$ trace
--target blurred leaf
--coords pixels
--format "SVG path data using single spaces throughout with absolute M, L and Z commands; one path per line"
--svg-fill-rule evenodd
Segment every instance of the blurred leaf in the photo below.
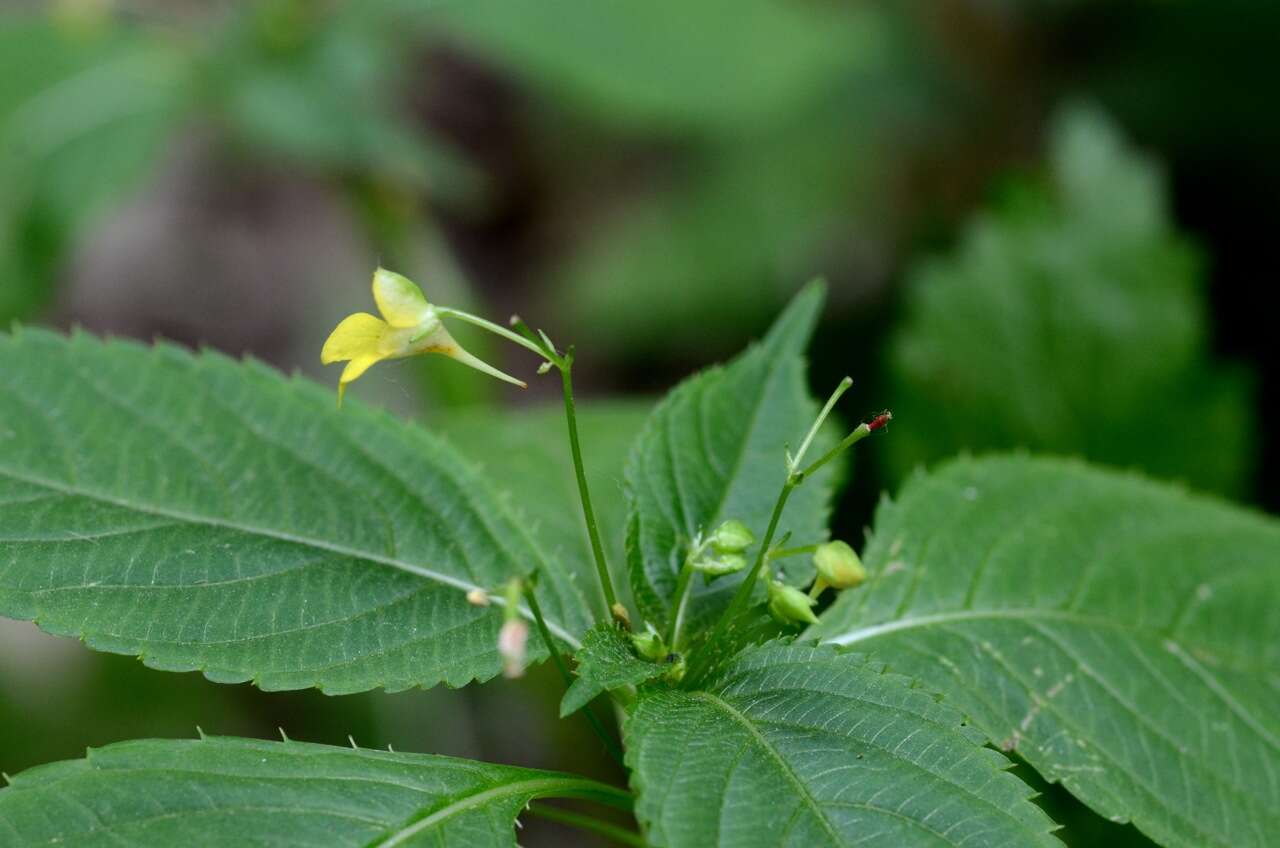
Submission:
M 476 190 L 476 176 L 454 151 L 423 135 L 410 121 L 404 104 L 395 99 L 424 21 L 425 10 L 415 12 L 384 0 L 358 4 L 318 4 L 297 0 L 270 0 L 244 6 L 202 61 L 199 82 L 207 106 L 238 142 L 257 156 L 271 156 L 331 173 L 372 175 L 397 187 L 430 188 L 437 197 L 461 198 Z
M 571 775 L 436 756 L 219 737 L 196 740 L 139 740 L 88 751 L 86 759 L 49 764 L 20 774 L 0 794 L 0 831 L 7 845 L 243 845 L 266 846 L 327 845 L 344 846 L 417 845 L 514 846 L 514 822 L 531 800 L 538 798 L 577 798 L 624 806 L 628 797 L 621 790 Z
M 627 545 L 631 586 L 642 615 L 662 631 L 668 624 L 669 606 L 691 541 L 700 533 L 709 532 L 725 520 L 737 519 L 761 539 L 786 476 L 784 449 L 788 443 L 798 446 L 818 411 L 808 391 L 804 354 L 824 299 L 824 287 L 810 283 L 779 318 L 762 343 L 752 346 L 727 366 L 708 369 L 683 381 L 654 410 L 631 450 L 626 473 L 629 510 Z M 826 468 L 793 494 L 778 532 L 792 531 L 798 545 L 825 540 L 832 477 Z M 721 578 L 708 586 L 693 580 L 690 592 L 688 632 L 724 608 L 743 577 L 741 573 Z M 797 584 L 812 575 L 811 565 L 789 568 L 785 576 Z
M 1031 789 L 1003 769 L 1009 765 L 1000 754 L 982 747 L 982 736 L 966 726 L 960 713 L 878 664 L 828 648 L 794 647 L 776 642 L 745 650 L 702 691 L 657 691 L 642 697 L 624 728 L 637 802 L 636 812 L 653 843 L 667 848 L 890 845 L 895 846 L 1054 845 L 1051 820 L 1030 801 Z
M 843 593 L 810 635 L 867 652 L 939 691 L 994 743 L 1019 753 L 1048 780 L 1060 783 L 1112 822 L 1132 821 L 1155 840 L 1168 846 L 1266 846 L 1280 830 L 1280 662 L 1280 524 L 1269 518 L 1116 472 L 1096 470 L 1075 461 L 1000 457 L 958 461 L 908 483 L 896 501 L 881 506 L 864 560 L 873 577 L 861 588 Z
M 525 410 L 470 410 L 444 413 L 430 419 L 433 426 L 482 469 L 546 554 L 575 576 L 578 584 L 603 616 L 604 606 L 581 508 L 575 475 L 570 457 L 563 406 L 557 403 Z M 646 401 L 607 401 L 578 403 L 577 414 L 584 464 L 602 539 L 617 588 L 626 589 L 624 538 L 626 511 L 623 489 L 623 467 L 627 452 L 653 406 Z
M 0 322 L 30 314 L 48 298 L 54 277 L 75 237 L 95 216 L 146 173 L 181 115 L 179 99 L 184 69 L 180 56 L 143 31 L 118 26 L 87 32 L 62 27 L 40 18 L 4 17 L 0 19 Z
M 629 638 L 611 621 L 596 626 L 585 635 L 582 646 L 575 654 L 577 678 L 565 693 L 560 706 L 560 714 L 562 718 L 576 712 L 602 693 L 626 686 L 635 686 L 662 676 L 668 670 L 665 665 L 642 659 L 634 652 Z
M 1013 447 L 1077 454 L 1096 460 L 1187 480 L 1203 488 L 1238 494 L 1247 486 L 1253 443 L 1249 383 L 1240 371 L 1212 363 L 1206 337 L 1201 267 L 1194 253 L 1174 234 L 1161 178 L 1152 164 L 1127 149 L 1115 128 L 1098 112 L 1078 108 L 1063 115 L 1055 126 L 1051 156 L 1052 186 L 1025 185 L 1001 208 L 976 220 L 953 255 L 921 264 L 911 276 L 907 315 L 890 351 L 895 386 L 890 403 L 899 417 L 886 449 L 896 475 L 958 451 Z
M 613 2 L 581 3 L 570 0 L 481 0 L 465 4 L 441 4 L 437 9 L 442 27 L 469 47 L 538 87 L 554 100 L 565 100 L 599 121 L 661 134 L 674 129 L 705 129 L 722 132 L 774 124 L 826 97 L 847 75 L 877 60 L 886 45 L 876 11 L 850 11 L 830 4 L 794 4 L 772 0 L 633 3 Z
M 344 743 L 349 734 L 358 739 L 393 738 L 407 741 L 411 735 L 390 733 L 378 720 L 384 702 L 380 696 L 332 698 L 314 690 L 266 694 L 244 687 L 216 685 L 198 675 L 174 675 L 147 668 L 131 657 L 85 651 L 75 642 L 50 636 L 25 623 L 0 620 L 0 772 L 14 773 L 37 764 L 83 756 L 85 747 L 154 734 L 163 737 L 188 737 L 197 725 L 222 734 L 271 735 L 280 727 L 305 738 Z
M 567 306 L 580 335 L 593 344 L 632 355 L 650 353 L 671 357 L 674 350 L 732 342 L 768 319 L 795 289 L 783 280 L 802 279 L 814 270 L 810 265 L 837 233 L 847 229 L 864 187 L 863 165 L 871 140 L 866 114 L 855 116 L 853 109 L 821 114 L 816 127 L 808 122 L 744 141 L 735 137 L 724 144 L 691 150 L 672 166 L 673 175 L 608 215 L 553 276 L 552 298 Z
M 849 219 L 866 206 L 867 176 L 877 171 L 869 154 L 903 95 L 905 44 L 899 39 L 897 14 L 876 7 L 760 1 L 677 4 L 488 2 L 441 7 L 442 29 L 540 95 L 553 181 L 564 186 L 581 185 L 574 220 L 590 222 L 565 257 L 548 272 L 549 297 L 594 347 L 633 355 L 728 347 L 767 320 L 795 290 L 784 281 L 810 277 L 848 246 Z M 606 144 L 576 145 L 603 132 Z
M 539 590 L 553 632 L 573 645 L 590 624 L 585 600 L 566 571 L 541 551 L 470 466 L 437 438 L 352 402 L 339 412 L 332 393 L 253 363 L 237 364 L 213 352 L 195 356 L 170 346 L 147 347 L 28 330 L 0 338 L 0 435 L 4 448 L 0 469 L 0 615 L 33 620 L 54 634 L 78 636 L 95 649 L 132 654 L 162 670 L 200 670 L 217 682 L 253 681 L 263 689 L 322 688 L 330 693 L 464 683 L 498 673 L 497 636 L 502 613 L 469 604 L 464 595 L 473 588 L 493 589 L 514 575 L 540 570 Z

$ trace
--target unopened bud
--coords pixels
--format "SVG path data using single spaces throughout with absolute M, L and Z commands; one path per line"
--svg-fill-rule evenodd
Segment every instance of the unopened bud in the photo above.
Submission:
M 755 540 L 753 535 L 747 526 L 740 521 L 731 519 L 721 524 L 710 537 L 709 541 L 716 552 L 722 554 L 740 554 L 753 544 Z
M 475 606 L 484 607 L 490 605 L 490 599 L 488 594 L 484 589 L 476 588 L 466 593 L 466 598 L 469 603 Z
M 498 637 L 498 650 L 503 662 L 503 674 L 508 678 L 517 678 L 523 675 L 526 659 L 526 647 L 529 631 L 528 623 L 521 618 L 507 619 L 503 624 Z
M 667 654 L 667 648 L 664 641 L 652 624 L 646 623 L 646 629 L 643 633 L 633 634 L 631 640 L 638 654 L 644 658 L 656 662 L 663 659 Z
M 856 552 L 845 542 L 837 540 L 820 545 L 815 552 L 813 558 L 820 580 L 826 585 L 836 589 L 844 589 L 856 587 L 865 581 L 867 574 Z
M 631 630 L 631 622 L 628 609 L 620 602 L 616 602 L 611 606 L 610 611 L 615 621 L 627 630 Z
M 742 571 L 747 565 L 747 560 L 741 554 L 733 553 L 728 553 L 713 557 L 705 557 L 694 562 L 692 567 L 709 579 Z
M 672 653 L 666 656 L 665 660 L 669 666 L 664 675 L 664 679 L 673 685 L 681 683 L 687 672 L 687 663 L 682 654 Z
M 812 609 L 816 601 L 797 589 L 774 579 L 768 586 L 768 610 L 775 619 L 783 624 L 802 623 L 816 624 L 818 620 Z

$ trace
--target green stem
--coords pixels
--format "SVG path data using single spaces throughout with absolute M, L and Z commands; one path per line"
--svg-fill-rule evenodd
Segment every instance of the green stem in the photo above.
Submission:
M 780 549 L 768 555 L 770 560 L 778 560 L 800 555 L 814 553 L 820 547 L 819 543 L 800 547 Z
M 585 474 L 580 445 L 571 377 L 573 351 L 571 347 L 559 365 L 562 377 L 564 402 L 571 453 L 585 521 L 601 587 L 609 614 L 613 616 L 618 603 L 602 544 Z
M 596 833 L 623 845 L 646 848 L 647 844 L 639 834 L 589 816 L 545 805 L 529 806 L 528 811 L 530 815 Z
M 533 586 L 525 585 L 525 595 L 536 625 L 554 663 L 562 677 L 567 688 L 573 684 L 573 677 L 547 626 Z M 582 708 L 593 730 L 605 745 L 607 751 L 619 765 L 625 768 L 623 753 L 607 732 L 601 722 L 588 705 Z
M 678 652 L 686 610 L 689 602 L 690 588 L 694 571 L 691 555 L 686 560 L 679 575 L 675 595 L 676 603 L 674 607 L 668 634 L 667 643 L 671 651 Z
M 846 376 L 833 392 L 815 420 L 796 454 L 790 461 L 788 471 L 793 472 L 803 458 L 814 438 L 829 414 L 842 395 L 852 386 L 852 379 Z
M 765 534 L 753 565 L 736 591 L 726 612 L 721 616 L 706 642 L 698 652 L 687 678 L 689 682 L 697 682 L 708 666 L 719 643 L 729 631 L 735 621 L 748 605 L 758 577 L 764 566 L 769 548 L 791 492 L 803 481 L 791 474 L 784 484 L 775 505 Z
M 545 333 L 536 336 L 518 316 L 512 316 L 512 322 L 518 332 L 514 333 L 501 328 L 504 336 L 517 340 L 525 347 L 538 353 L 560 370 L 562 377 L 563 395 L 572 459 L 590 543 L 608 615 L 620 619 L 629 625 L 625 618 L 625 609 L 620 606 L 612 581 L 587 483 L 581 451 L 571 373 L 575 352 L 571 346 L 563 356 L 558 353 Z
M 814 473 L 822 467 L 843 453 L 855 444 L 865 438 L 873 432 L 868 424 L 863 423 L 854 430 L 835 446 L 801 471 L 793 473 L 792 477 L 801 481 Z

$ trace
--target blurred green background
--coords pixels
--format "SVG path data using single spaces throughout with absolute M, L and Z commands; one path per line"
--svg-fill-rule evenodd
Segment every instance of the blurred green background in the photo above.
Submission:
M 832 299 L 812 352 L 815 393 L 824 394 L 846 373 L 856 380 L 851 405 L 897 412 L 892 436 L 865 453 L 837 512 L 837 533 L 858 543 L 878 497 L 915 469 L 961 451 L 1018 448 L 1082 455 L 1274 510 L 1280 505 L 1276 337 L 1270 323 L 1271 234 L 1280 187 L 1280 114 L 1273 108 L 1279 4 L 1056 0 L 570 2 L 566 0 L 192 2 L 68 0 L 5 4 L 0 12 L 0 319 L 215 347 L 335 382 L 317 363 L 321 342 L 340 317 L 368 306 L 367 276 L 378 261 L 421 281 L 431 299 L 501 318 L 515 310 L 579 350 L 580 394 L 589 401 L 631 397 L 588 418 L 585 437 L 617 544 L 620 465 L 644 403 L 693 369 L 734 354 L 810 276 L 827 277 Z M 554 721 L 560 684 L 547 669 L 480 689 L 329 698 L 314 692 L 268 693 L 148 670 L 131 658 L 98 655 L 22 624 L 0 621 L 0 770 L 12 772 L 122 738 L 217 733 L 290 738 L 472 756 L 620 778 L 582 726 Z M 559 460 L 560 421 L 537 406 L 556 397 L 550 379 L 521 394 L 447 364 L 409 362 L 373 369 L 354 394 L 446 431 L 493 470 Z M 1144 844 L 1133 830 L 1100 821 L 1053 787 L 1041 787 L 1070 844 Z M 462 329 L 462 342 L 522 375 L 532 363 Z M 524 844 L 571 844 L 547 826 L 521 835 Z

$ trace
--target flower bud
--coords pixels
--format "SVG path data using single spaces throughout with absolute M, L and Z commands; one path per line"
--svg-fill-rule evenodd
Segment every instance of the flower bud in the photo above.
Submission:
M 819 546 L 814 554 L 813 558 L 821 583 L 836 589 L 844 589 L 856 587 L 866 579 L 866 572 L 856 552 L 845 542 L 837 540 Z
M 683 654 L 671 653 L 666 656 L 664 661 L 668 664 L 668 668 L 663 676 L 666 681 L 674 685 L 679 684 L 683 679 L 687 672 L 687 664 Z
M 768 610 L 773 617 L 782 624 L 803 623 L 816 624 L 818 620 L 812 609 L 817 602 L 801 591 L 774 579 L 768 585 Z
M 724 522 L 714 531 L 709 540 L 714 550 L 720 554 L 740 554 L 753 544 L 755 540 L 750 530 L 740 521 L 731 519 Z
M 528 624 L 522 618 L 512 618 L 505 620 L 498 635 L 498 650 L 503 662 L 503 674 L 508 678 L 517 678 L 523 675 L 526 659 L 526 645 L 529 633 Z
M 713 557 L 703 557 L 693 563 L 693 568 L 701 572 L 709 579 L 741 571 L 747 566 L 747 560 L 741 554 L 733 553 L 727 553 Z
M 667 648 L 664 641 L 652 624 L 646 623 L 646 629 L 643 633 L 632 634 L 631 639 L 638 654 L 644 658 L 656 662 L 663 659 L 667 654 Z

